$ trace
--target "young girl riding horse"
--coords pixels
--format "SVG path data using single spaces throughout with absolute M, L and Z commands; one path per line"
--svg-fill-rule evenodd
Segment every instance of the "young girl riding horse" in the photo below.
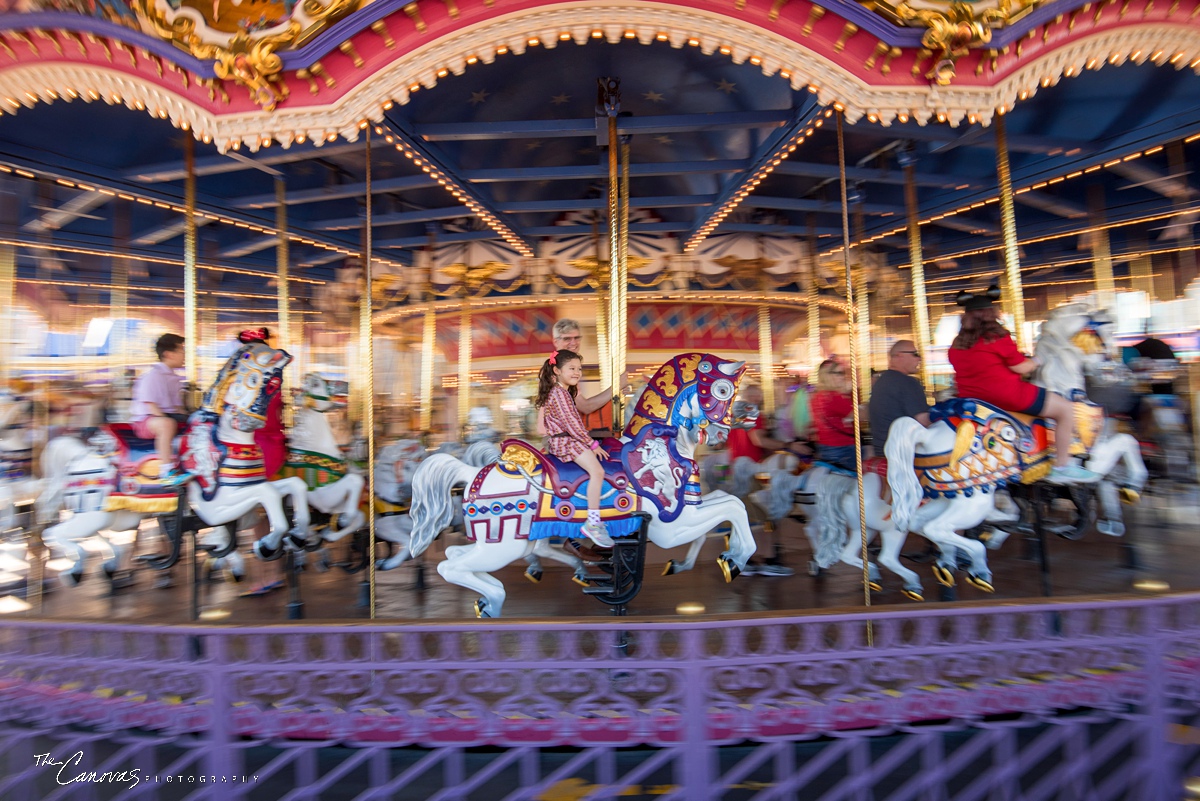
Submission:
M 573 461 L 586 471 L 589 477 L 587 487 L 588 519 L 581 532 L 600 547 L 613 547 L 613 541 L 600 517 L 600 505 L 604 474 L 600 460 L 609 456 L 589 434 L 583 423 L 574 401 L 582 375 L 582 358 L 572 351 L 558 350 L 548 358 L 539 372 L 539 387 L 535 406 L 544 410 L 544 417 L 548 452 L 564 461 Z

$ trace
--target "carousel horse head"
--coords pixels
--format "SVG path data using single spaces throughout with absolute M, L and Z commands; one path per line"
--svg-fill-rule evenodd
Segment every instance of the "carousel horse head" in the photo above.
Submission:
M 375 494 L 383 501 L 396 504 L 407 504 L 411 497 L 412 476 L 416 468 L 426 457 L 427 451 L 418 440 L 401 440 L 384 447 L 377 456 L 374 479 Z
M 750 385 L 742 388 L 735 399 L 732 411 L 735 422 L 735 427 L 744 428 L 752 428 L 756 425 L 764 401 L 762 390 L 756 385 Z
M 318 373 L 311 372 L 302 377 L 301 387 L 304 407 L 320 412 L 345 408 L 348 402 L 348 382 L 328 380 Z
M 731 428 L 745 424 L 745 417 L 735 417 L 734 402 L 740 381 L 746 369 L 745 362 L 728 360 L 706 353 L 688 353 L 677 356 L 662 366 L 652 377 L 640 396 L 624 432 L 625 437 L 633 438 L 642 428 L 651 423 L 669 425 L 692 433 L 698 441 L 713 444 L 724 442 Z
M 293 359 L 286 351 L 272 348 L 259 340 L 243 345 L 234 353 L 220 371 L 213 385 L 203 397 L 202 411 L 225 419 L 234 431 L 251 432 L 264 426 L 269 402 L 280 392 L 283 370 Z
M 477 406 L 470 409 L 464 430 L 464 442 L 469 445 L 477 442 L 490 441 L 494 440 L 498 434 L 493 427 L 494 423 L 493 415 L 489 407 Z
M 1037 377 L 1038 384 L 1068 397 L 1081 394 L 1085 390 L 1087 375 L 1111 361 L 1113 319 L 1104 311 L 1091 311 L 1084 303 L 1067 303 L 1052 310 L 1041 327 L 1034 354 L 1043 362 Z

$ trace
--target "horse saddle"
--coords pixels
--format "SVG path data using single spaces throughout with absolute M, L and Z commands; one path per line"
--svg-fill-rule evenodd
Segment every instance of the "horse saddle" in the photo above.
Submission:
M 164 485 L 158 475 L 158 456 L 154 440 L 137 437 L 128 423 L 114 423 L 101 426 L 101 433 L 108 434 L 92 440 L 116 466 L 118 477 L 116 486 L 106 502 L 105 509 L 110 512 L 125 509 L 140 512 L 160 512 L 174 510 L 176 489 Z
M 511 439 L 502 441 L 500 465 L 519 465 L 530 476 L 543 475 L 543 485 L 549 489 L 555 498 L 569 499 L 581 492 L 581 486 L 589 479 L 587 474 L 576 462 L 565 462 L 550 454 L 544 453 L 522 440 Z M 605 483 L 614 489 L 622 491 L 628 487 L 629 481 L 624 467 L 619 459 L 608 459 L 601 462 L 605 472 Z M 618 453 L 621 446 L 618 441 Z

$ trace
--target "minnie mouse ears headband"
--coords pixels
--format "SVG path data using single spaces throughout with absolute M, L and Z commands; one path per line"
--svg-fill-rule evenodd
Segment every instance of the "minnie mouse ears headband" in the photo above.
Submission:
M 976 294 L 969 291 L 960 291 L 955 298 L 957 304 L 964 307 L 966 311 L 978 310 L 991 307 L 994 301 L 1001 298 L 1001 293 L 997 284 L 992 284 L 985 292 Z
M 270 335 L 269 329 L 264 328 L 242 330 L 238 336 L 238 341 L 244 344 L 248 344 L 254 342 L 265 342 Z

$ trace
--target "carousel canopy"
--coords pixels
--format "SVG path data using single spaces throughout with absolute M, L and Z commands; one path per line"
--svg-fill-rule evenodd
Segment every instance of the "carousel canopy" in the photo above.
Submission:
M 530 272 L 544 268 L 567 291 L 584 288 L 607 227 L 608 113 L 597 98 L 597 78 L 620 78 L 618 131 L 630 147 L 631 273 L 647 287 L 672 271 L 671 257 L 696 259 L 684 281 L 728 279 L 736 289 L 761 289 L 746 273 L 768 273 L 770 290 L 803 289 L 811 253 L 825 257 L 816 277 L 832 290 L 837 285 L 842 228 L 835 108 L 845 110 L 851 239 L 865 244 L 878 271 L 902 275 L 910 260 L 906 230 L 905 165 L 912 165 L 931 294 L 986 280 L 1001 264 L 995 114 L 1004 113 L 1025 279 L 1033 288 L 1087 277 L 1104 230 L 1119 280 L 1147 253 L 1192 265 L 1200 192 L 1190 169 L 1200 147 L 1200 33 L 1195 2 L 1060 2 L 958 6 L 787 2 L 572 5 L 501 0 L 285 4 L 138 0 L 82 14 L 37 0 L 0 22 L 0 165 L 10 171 L 6 243 L 19 245 L 19 278 L 49 282 L 74 302 L 105 302 L 112 245 L 131 255 L 132 305 L 177 305 L 180 287 L 186 139 L 194 137 L 202 289 L 236 299 L 247 313 L 270 310 L 279 202 L 285 207 L 296 296 L 319 312 L 322 293 L 363 250 L 368 169 L 364 134 L 371 133 L 372 252 L 377 273 L 397 277 L 379 289 L 384 301 L 405 302 L 415 253 L 436 244 L 433 283 L 448 288 L 468 283 L 476 293 L 531 292 Z

